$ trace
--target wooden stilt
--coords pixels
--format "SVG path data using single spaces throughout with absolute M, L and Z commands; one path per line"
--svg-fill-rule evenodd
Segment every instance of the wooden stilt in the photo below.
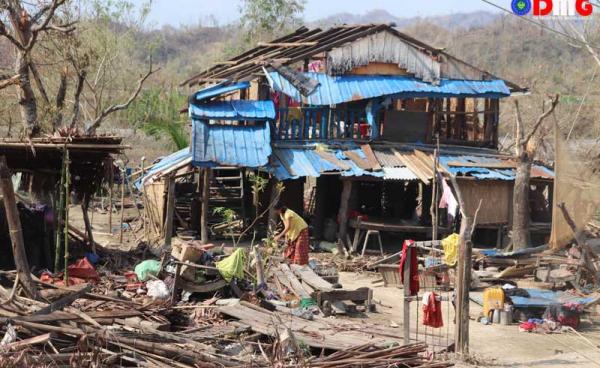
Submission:
M 92 246 L 92 252 L 96 254 L 96 249 L 95 242 L 93 237 L 92 226 L 88 213 L 90 200 L 88 194 L 86 194 L 83 199 L 81 204 L 82 214 L 89 244 Z
M 274 203 L 280 194 L 277 187 L 279 182 L 277 179 L 273 178 L 272 180 L 271 186 L 270 199 L 269 203 L 274 205 L 270 207 L 268 215 L 268 229 L 274 232 L 277 224 L 277 212 L 274 208 L 276 204 Z
M 119 240 L 120 244 L 123 244 L 123 226 L 125 207 L 124 199 L 125 197 L 125 185 L 126 175 L 125 168 L 122 168 L 121 171 L 121 206 L 120 211 L 119 236 Z
M 110 167 L 109 176 L 109 200 L 108 198 L 109 217 L 108 221 L 109 231 L 112 235 L 112 224 L 113 202 L 113 197 L 114 175 L 114 167 L 112 159 L 108 159 L 108 163 Z
M 407 251 L 406 260 L 404 264 L 403 273 L 403 294 L 404 298 L 403 309 L 403 330 L 404 344 L 410 344 L 410 296 L 410 268 L 411 252 L 415 250 L 411 247 L 407 247 Z
M 203 170 L 201 175 L 202 177 L 202 192 L 201 215 L 201 222 L 200 226 L 201 236 L 201 241 L 204 245 L 208 243 L 208 228 L 209 204 L 210 182 L 210 177 L 211 173 L 209 168 Z
M 13 255 L 19 280 L 25 292 L 30 298 L 39 299 L 39 294 L 33 282 L 30 271 L 24 243 L 22 227 L 16 203 L 15 195 L 10 173 L 4 156 L 0 156 L 0 185 L 2 193 L 11 242 Z
M 352 190 L 352 180 L 343 180 L 343 188 L 341 196 L 340 208 L 338 213 L 339 225 L 340 227 L 338 233 L 338 250 L 340 255 L 344 255 L 348 254 L 346 244 L 348 220 L 348 210 L 349 202 Z
M 65 160 L 66 156 L 63 151 L 63 161 L 61 170 L 61 174 L 59 188 L 59 199 L 55 207 L 57 215 L 56 221 L 55 247 L 54 272 L 58 272 L 61 268 L 62 251 L 62 237 L 64 217 L 64 211 L 65 194 L 64 190 L 65 180 Z
M 173 222 L 175 203 L 175 176 L 170 176 L 168 183 L 167 206 L 165 221 L 165 249 L 169 251 L 171 247 L 171 243 L 173 232 Z

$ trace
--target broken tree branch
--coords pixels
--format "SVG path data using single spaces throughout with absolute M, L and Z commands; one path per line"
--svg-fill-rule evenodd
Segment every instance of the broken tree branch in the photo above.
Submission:
M 28 296 L 36 300 L 40 297 L 38 291 L 33 283 L 25 248 L 21 223 L 18 210 L 16 203 L 11 174 L 7 165 L 5 156 L 0 156 L 0 184 L 12 246 L 13 255 L 16 268 L 22 286 Z
M 112 105 L 102 111 L 101 113 L 94 121 L 87 131 L 87 134 L 93 135 L 104 119 L 109 115 L 115 112 L 122 110 L 127 109 L 131 103 L 135 100 L 141 91 L 144 83 L 149 77 L 161 68 L 153 69 L 151 61 L 150 63 L 149 70 L 138 81 L 136 89 L 125 103 Z
M 2 89 L 12 85 L 19 84 L 20 82 L 20 75 L 16 75 L 9 78 L 4 79 L 0 79 L 0 89 Z
M 539 116 L 537 120 L 529 134 L 520 142 L 523 147 L 525 147 L 536 133 L 539 128 L 546 118 L 553 112 L 559 101 L 559 96 L 557 93 L 551 100 L 551 104 L 549 109 L 545 111 L 542 115 Z

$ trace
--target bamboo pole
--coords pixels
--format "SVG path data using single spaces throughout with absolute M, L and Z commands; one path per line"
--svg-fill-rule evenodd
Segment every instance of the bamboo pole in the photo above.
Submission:
M 7 165 L 5 156 L 0 156 L 0 185 L 2 192 L 7 221 L 12 245 L 12 250 L 17 272 L 21 284 L 27 295 L 36 300 L 40 297 L 38 291 L 34 285 L 31 275 L 26 253 L 23 236 L 22 227 L 16 202 L 15 195 L 10 172 Z
M 119 240 L 120 244 L 123 244 L 123 224 L 125 208 L 124 204 L 125 190 L 125 181 L 126 179 L 125 174 L 125 170 L 124 168 L 119 170 L 121 170 L 121 205 L 120 222 L 119 226 L 120 230 L 119 234 Z
M 64 189 L 65 193 L 64 221 L 64 281 L 65 285 L 68 285 L 68 273 L 69 243 L 69 234 L 68 230 L 69 226 L 69 215 L 70 179 L 70 163 L 69 152 L 67 149 L 65 152 L 65 185 Z
M 142 201 L 144 208 L 144 210 L 142 216 L 142 224 L 144 231 L 145 241 L 149 241 L 148 223 L 147 200 L 145 185 L 144 185 L 143 181 L 141 181 L 142 193 Z M 142 179 L 145 173 L 145 157 L 144 155 L 141 159 L 141 176 L 140 176 Z
M 59 188 L 59 200 L 55 207 L 57 212 L 56 226 L 55 249 L 54 272 L 58 272 L 61 268 L 61 262 L 62 254 L 61 249 L 62 241 L 61 234 L 63 230 L 63 220 L 64 198 L 65 172 L 65 154 L 63 151 L 63 160 L 61 170 L 61 174 Z

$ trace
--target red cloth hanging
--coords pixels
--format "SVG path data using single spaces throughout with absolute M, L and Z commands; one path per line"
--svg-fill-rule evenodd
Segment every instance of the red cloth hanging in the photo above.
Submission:
M 428 292 L 430 293 L 425 293 L 423 303 L 423 325 L 428 326 L 435 328 L 439 328 L 443 326 L 441 302 L 438 297 L 434 292 Z
M 414 248 L 410 253 L 411 254 L 410 261 L 410 280 L 409 287 L 410 295 L 413 296 L 418 294 L 420 286 L 419 287 L 418 264 L 417 253 Z M 415 240 L 405 240 L 403 244 L 402 253 L 399 269 L 400 274 L 402 282 L 404 283 L 404 266 L 407 259 L 406 255 L 409 253 L 408 250 L 409 246 L 413 244 Z

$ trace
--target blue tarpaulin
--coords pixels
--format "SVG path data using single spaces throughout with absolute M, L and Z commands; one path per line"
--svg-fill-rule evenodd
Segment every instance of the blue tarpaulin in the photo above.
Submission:
M 297 101 L 312 105 L 330 105 L 373 98 L 383 96 L 412 97 L 437 98 L 442 97 L 475 97 L 498 98 L 509 96 L 511 92 L 502 79 L 481 81 L 441 79 L 438 84 L 427 83 L 410 76 L 355 75 L 333 76 L 322 73 L 302 73 L 307 77 L 318 81 L 320 85 L 309 96 L 305 96 L 284 77 L 276 71 L 267 74 L 270 83 L 272 88 L 289 96 Z
M 596 299 L 592 297 L 581 297 L 562 291 L 555 291 L 539 289 L 533 289 L 527 288 L 526 290 L 530 297 L 512 296 L 510 298 L 515 308 L 544 308 L 554 304 L 564 304 L 570 302 L 585 304 L 590 303 Z M 483 305 L 483 293 L 471 293 L 470 299 L 479 305 Z

